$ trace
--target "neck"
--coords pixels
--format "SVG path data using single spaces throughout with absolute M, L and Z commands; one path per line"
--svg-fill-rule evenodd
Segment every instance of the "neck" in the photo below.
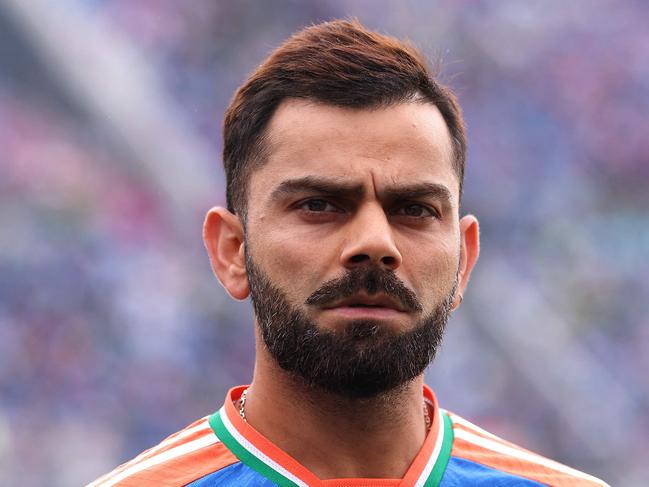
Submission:
M 245 407 L 246 420 L 257 430 L 321 479 L 338 478 L 402 478 L 424 442 L 426 430 L 422 393 L 423 381 L 422 376 L 399 388 L 375 397 L 366 399 L 345 398 L 308 385 L 279 368 L 263 347 L 258 347 L 254 378 L 248 392 Z

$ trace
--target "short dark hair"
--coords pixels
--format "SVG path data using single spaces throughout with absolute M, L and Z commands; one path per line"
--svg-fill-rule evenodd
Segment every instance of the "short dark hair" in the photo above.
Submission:
M 452 91 L 434 79 L 422 54 L 411 44 L 367 29 L 356 20 L 336 20 L 308 27 L 294 34 L 268 57 L 236 92 L 225 114 L 223 130 L 224 141 L 223 158 L 227 184 L 226 189 L 227 206 L 230 211 L 246 217 L 248 180 L 253 169 L 265 161 L 265 128 L 280 103 L 289 98 L 308 99 L 340 107 L 357 108 L 375 108 L 413 100 L 428 102 L 437 106 L 447 124 L 453 144 L 454 169 L 458 177 L 461 195 L 466 155 L 466 133 L 460 105 Z

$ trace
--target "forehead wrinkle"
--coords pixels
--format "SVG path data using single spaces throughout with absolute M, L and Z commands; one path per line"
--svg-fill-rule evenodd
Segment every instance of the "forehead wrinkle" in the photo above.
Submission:
M 380 197 L 377 186 L 376 176 L 374 171 L 370 171 L 371 181 L 371 189 L 373 190 L 371 194 L 372 194 L 376 195 L 377 199 L 380 199 Z

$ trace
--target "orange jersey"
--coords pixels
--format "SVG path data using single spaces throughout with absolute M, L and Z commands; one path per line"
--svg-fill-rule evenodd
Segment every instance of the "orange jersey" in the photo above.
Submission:
M 212 415 L 199 420 L 92 483 L 89 487 L 131 486 L 135 487 L 180 486 L 202 487 L 227 486 L 353 487 L 386 486 L 412 487 L 507 486 L 600 487 L 608 485 L 603 481 L 528 451 L 506 441 L 439 407 L 431 389 L 424 385 L 424 398 L 431 412 L 432 425 L 420 450 L 402 479 L 367 479 L 347 478 L 322 480 L 280 449 L 241 418 L 234 405 L 247 386 L 238 386 L 229 391 L 223 407 Z

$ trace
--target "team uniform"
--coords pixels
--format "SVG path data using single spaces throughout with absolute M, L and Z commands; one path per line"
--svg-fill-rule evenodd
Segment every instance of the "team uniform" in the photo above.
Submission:
M 402 479 L 363 479 L 349 478 L 322 480 L 272 443 L 241 418 L 234 404 L 247 386 L 239 386 L 230 390 L 221 409 L 212 415 L 199 420 L 92 483 L 88 487 L 129 487 L 178 486 L 201 487 L 226 486 L 357 487 L 457 487 L 462 486 L 535 487 L 542 486 L 565 487 L 581 487 L 608 486 L 603 481 L 528 451 L 487 432 L 454 414 L 439 408 L 432 390 L 424 385 L 424 398 L 431 414 L 432 424 L 422 447 Z

